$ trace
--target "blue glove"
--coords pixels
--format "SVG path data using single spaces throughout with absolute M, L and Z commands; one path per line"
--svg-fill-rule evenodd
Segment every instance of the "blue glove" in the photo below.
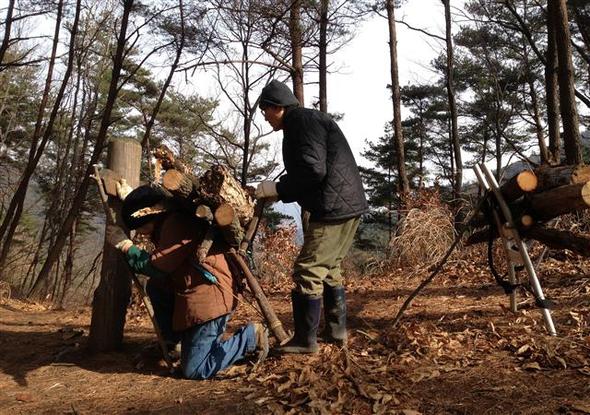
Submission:
M 203 267 L 196 263 L 194 265 L 197 270 L 199 270 L 207 281 L 212 284 L 217 284 L 218 282 L 217 278 Z

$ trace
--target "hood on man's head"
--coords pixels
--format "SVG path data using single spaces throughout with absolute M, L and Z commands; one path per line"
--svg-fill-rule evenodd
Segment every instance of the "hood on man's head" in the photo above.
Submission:
M 132 230 L 136 229 L 153 220 L 156 216 L 166 212 L 168 203 L 166 203 L 168 196 L 159 188 L 148 185 L 144 185 L 138 187 L 127 195 L 123 202 L 122 211 L 122 219 L 128 229 Z
M 263 88 L 260 96 L 259 107 L 262 109 L 272 106 L 286 107 L 300 104 L 296 97 L 291 91 L 288 86 L 283 83 L 276 80 L 273 80 Z

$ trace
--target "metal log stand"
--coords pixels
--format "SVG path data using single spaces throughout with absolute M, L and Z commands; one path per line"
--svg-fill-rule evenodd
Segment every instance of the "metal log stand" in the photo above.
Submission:
M 516 273 L 516 269 L 524 267 L 528 275 L 530 285 L 536 300 L 537 305 L 541 308 L 545 326 L 550 336 L 556 336 L 556 332 L 549 307 L 549 303 L 544 295 L 538 278 L 527 249 L 516 228 L 509 208 L 505 200 L 500 191 L 498 183 L 487 167 L 483 163 L 475 166 L 474 170 L 480 185 L 487 193 L 491 213 L 499 234 L 502 240 L 502 244 L 508 265 L 510 283 L 513 287 L 517 284 Z M 510 292 L 510 307 L 513 312 L 517 312 L 516 292 L 512 289 Z

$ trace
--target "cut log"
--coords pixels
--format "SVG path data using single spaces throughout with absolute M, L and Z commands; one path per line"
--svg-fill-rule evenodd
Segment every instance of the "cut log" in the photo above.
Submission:
M 569 166 L 562 166 L 554 167 L 544 166 L 535 170 L 539 181 L 538 190 L 543 191 L 562 186 L 573 184 L 582 184 L 590 181 L 590 166 L 580 165 L 573 165 Z
M 215 221 L 225 240 L 231 247 L 238 248 L 244 237 L 244 231 L 237 217 L 233 208 L 230 204 L 224 203 L 217 208 L 214 214 Z
M 172 151 L 165 145 L 161 145 L 152 151 L 152 154 L 163 170 L 175 169 L 183 173 L 189 174 L 191 171 L 185 163 L 175 157 Z
M 538 183 L 537 177 L 533 171 L 525 170 L 514 176 L 502 185 L 500 189 L 504 198 L 507 203 L 516 200 L 526 193 L 534 191 L 537 187 Z
M 530 215 L 526 214 L 520 217 L 520 222 L 523 227 L 527 228 L 532 226 L 535 222 L 534 218 Z
M 249 194 L 244 190 L 236 179 L 231 174 L 227 168 L 218 165 L 210 168 L 200 179 L 199 195 L 202 199 L 202 203 L 206 204 L 211 207 L 213 211 L 223 204 L 227 204 L 231 205 L 241 225 L 244 226 L 249 223 L 253 215 L 253 201 Z
M 215 211 L 214 216 L 215 220 L 218 225 L 223 227 L 228 226 L 235 222 L 236 215 L 232 206 L 228 204 L 224 203 L 219 206 Z
M 175 169 L 169 169 L 164 174 L 162 178 L 162 186 L 173 194 L 183 199 L 192 199 L 197 197 L 199 184 L 198 179 L 194 176 Z
M 528 238 L 536 240 L 551 248 L 558 249 L 567 249 L 578 254 L 586 257 L 590 257 L 590 238 L 588 237 L 565 230 L 549 229 L 537 225 L 532 227 L 525 231 L 523 231 L 523 235 Z
M 212 222 L 214 218 L 213 214 L 210 209 L 209 206 L 205 205 L 199 205 L 195 210 L 195 216 L 198 218 L 205 220 L 209 222 Z
M 536 194 L 530 196 L 530 200 L 531 216 L 537 220 L 547 220 L 562 215 L 589 208 L 590 206 L 590 182 L 582 184 L 575 184 L 563 186 L 552 189 Z

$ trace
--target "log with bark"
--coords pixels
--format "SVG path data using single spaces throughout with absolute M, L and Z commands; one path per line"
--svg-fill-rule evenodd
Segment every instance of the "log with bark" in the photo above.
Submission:
M 183 162 L 175 158 L 171 151 L 164 146 L 159 146 L 153 153 L 154 157 L 165 171 L 162 175 L 162 186 L 179 199 L 193 203 L 195 209 L 198 205 L 207 205 L 214 213 L 222 204 L 228 204 L 232 207 L 241 226 L 246 226 L 252 219 L 254 212 L 254 202 L 250 195 L 239 183 L 227 168 L 219 165 L 213 166 L 200 177 L 193 175 Z
M 578 254 L 586 257 L 590 257 L 590 237 L 583 235 L 574 233 L 570 231 L 554 229 L 550 229 L 540 226 L 533 226 L 530 228 L 523 232 L 522 235 L 528 238 L 536 240 L 551 248 L 558 249 L 567 249 Z
M 241 225 L 233 208 L 230 204 L 224 203 L 219 206 L 215 211 L 214 215 L 215 221 L 225 240 L 232 248 L 239 248 L 240 245 L 244 238 L 244 230 Z
M 540 191 L 546 190 L 566 185 L 585 183 L 590 181 L 590 166 L 580 165 L 573 165 L 569 166 L 559 166 L 555 167 L 543 166 L 535 170 L 539 183 L 538 187 Z
M 562 215 L 590 208 L 590 182 L 585 183 L 579 183 L 562 186 L 531 195 L 529 200 L 530 208 L 529 214 L 537 221 L 545 221 Z
M 536 174 L 532 171 L 528 170 L 524 170 L 505 182 L 500 188 L 502 194 L 507 203 L 511 202 L 518 199 L 526 193 L 534 191 L 537 188 L 538 182 Z
M 200 177 L 199 197 L 215 211 L 219 207 L 223 204 L 228 204 L 232 207 L 239 222 L 242 226 L 246 226 L 252 218 L 254 213 L 254 203 L 252 198 L 233 176 L 228 169 L 220 165 L 216 165 L 207 170 L 204 175 Z
M 550 247 L 570 250 L 584 256 L 590 256 L 590 238 L 571 232 L 545 228 L 543 224 L 559 216 L 580 211 L 590 208 L 590 167 L 576 166 L 542 167 L 532 172 L 521 172 L 501 187 L 503 196 L 507 198 L 509 208 L 515 224 L 523 237 L 536 240 Z M 475 230 L 467 239 L 466 244 L 470 245 L 488 241 L 492 236 L 493 240 L 499 236 L 498 231 L 485 215 L 483 220 L 471 223 L 473 228 L 481 228 L 482 223 L 487 223 L 488 226 Z M 527 191 L 526 183 L 532 183 L 536 181 L 535 191 Z
M 174 154 L 166 145 L 161 145 L 152 151 L 156 168 L 163 171 L 171 169 L 177 170 L 183 173 L 190 173 L 191 169 L 181 160 L 177 158 Z
M 191 200 L 199 199 L 199 179 L 193 175 L 188 173 L 183 173 L 182 171 L 175 169 L 169 169 L 162 175 L 162 186 L 176 196 L 182 199 Z

